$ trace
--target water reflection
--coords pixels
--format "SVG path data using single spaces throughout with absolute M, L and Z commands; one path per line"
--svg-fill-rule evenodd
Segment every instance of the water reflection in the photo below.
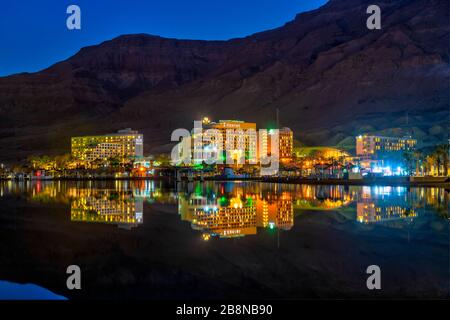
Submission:
M 68 192 L 71 199 L 71 220 L 74 221 L 117 224 L 121 228 L 129 229 L 143 223 L 143 201 L 135 197 L 132 191 L 125 191 L 94 189 L 86 189 L 70 188 Z
M 179 212 L 182 220 L 191 222 L 192 229 L 203 231 L 202 239 L 207 240 L 212 236 L 217 236 L 223 238 L 237 237 L 256 234 L 258 227 L 271 229 L 278 228 L 286 230 L 291 229 L 294 223 L 294 212 L 292 194 L 286 191 L 271 192 L 257 185 L 223 184 L 214 189 L 207 185 L 197 185 L 195 192 L 179 193 Z
M 231 238 L 255 235 L 262 229 L 275 229 L 287 231 L 293 229 L 295 215 L 307 211 L 340 211 L 357 223 L 370 224 L 402 220 L 411 221 L 423 214 L 428 209 L 444 218 L 448 218 L 449 194 L 444 188 L 408 188 L 404 187 L 295 185 L 252 183 L 217 183 L 213 182 L 181 184 L 174 186 L 166 185 L 161 182 L 150 181 L 56 182 L 51 181 L 15 182 L 0 182 L 0 198 L 13 194 L 24 196 L 28 201 L 70 204 L 70 219 L 75 223 L 79 222 L 112 224 L 128 229 L 141 225 L 144 221 L 143 216 L 145 207 L 155 205 L 177 205 L 181 220 L 189 223 L 192 229 L 198 230 L 205 241 L 212 237 Z

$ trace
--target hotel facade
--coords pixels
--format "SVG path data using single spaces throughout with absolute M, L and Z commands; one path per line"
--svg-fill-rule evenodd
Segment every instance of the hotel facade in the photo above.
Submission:
M 374 158 L 379 158 L 385 156 L 389 156 L 401 154 L 406 151 L 414 151 L 416 147 L 417 140 L 413 139 L 410 137 L 401 137 L 403 138 L 381 136 L 375 135 L 363 135 L 356 138 L 356 152 L 357 156 L 367 157 Z
M 105 161 L 111 158 L 117 157 L 121 160 L 143 157 L 143 135 L 130 129 L 125 129 L 112 134 L 92 136 L 72 137 L 71 142 L 71 153 L 74 158 L 80 161 L 89 162 L 97 160 Z
M 201 134 L 194 132 L 192 138 L 192 150 L 194 163 L 202 163 L 204 158 L 203 156 L 205 151 L 219 151 L 218 159 L 225 163 L 231 158 L 235 162 L 241 158 L 243 164 L 258 164 L 263 156 L 271 156 L 271 145 L 273 130 L 262 131 L 261 133 L 257 132 L 257 127 L 256 123 L 233 120 L 220 120 L 217 122 L 211 122 L 208 118 L 204 118 L 202 122 L 202 128 L 203 130 Z M 293 160 L 293 133 L 291 129 L 287 128 L 279 129 L 278 150 L 280 161 L 287 162 Z M 214 150 L 210 150 L 211 141 L 202 138 L 206 137 L 205 131 L 210 129 L 218 130 L 220 134 L 220 141 L 214 143 L 219 143 L 221 147 L 215 146 Z M 252 138 L 251 132 L 257 135 Z M 219 154 L 221 149 L 222 155 Z

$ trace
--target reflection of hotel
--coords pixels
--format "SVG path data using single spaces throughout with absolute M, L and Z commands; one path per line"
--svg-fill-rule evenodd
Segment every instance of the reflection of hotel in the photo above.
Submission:
M 71 204 L 71 220 L 75 221 L 101 223 L 117 224 L 119 227 L 130 228 L 143 223 L 143 201 L 138 201 L 134 199 L 131 193 L 115 191 L 105 190 L 79 189 L 74 189 L 69 193 L 76 194 Z
M 403 189 L 388 187 L 363 187 L 360 199 L 357 203 L 357 221 L 363 223 L 369 223 L 382 222 L 408 218 L 413 218 L 418 216 L 417 212 L 413 209 L 410 208 L 410 203 L 414 202 L 413 198 L 406 200 L 403 193 Z
M 363 223 L 367 223 L 382 222 L 400 219 L 417 217 L 417 213 L 413 210 L 401 206 L 391 205 L 384 206 L 369 202 L 357 202 L 357 221 Z
M 256 234 L 256 210 L 254 206 L 250 205 L 243 205 L 241 199 L 231 199 L 235 205 L 214 207 L 210 208 L 209 207 L 199 208 L 195 210 L 195 217 L 191 222 L 192 228 L 196 230 L 205 231 L 212 235 L 226 238 L 243 236 L 245 235 Z
M 196 195 L 191 195 L 188 199 L 180 196 L 179 203 L 179 210 L 182 220 L 190 221 L 193 229 L 205 232 L 203 237 L 206 241 L 211 236 L 228 237 L 238 237 L 256 233 L 256 208 L 249 202 L 244 203 L 240 197 L 236 197 L 229 200 L 224 197 L 218 199 L 214 198 L 209 198 Z
M 253 235 L 257 233 L 257 227 L 266 228 L 279 228 L 285 230 L 291 229 L 294 223 L 292 198 L 287 192 L 280 195 L 274 194 L 265 198 L 256 194 L 236 195 L 232 197 L 205 197 L 193 194 L 187 198 L 180 196 L 179 201 L 179 212 L 183 220 L 190 221 L 193 229 L 203 231 L 203 237 L 206 241 L 212 236 L 217 236 L 222 238 L 239 237 L 247 235 Z
M 293 156 L 293 133 L 291 129 L 285 127 L 280 129 L 279 130 L 279 148 L 278 152 L 280 161 L 283 162 L 288 162 L 292 160 Z M 260 139 L 259 144 L 262 147 L 259 151 L 259 157 L 269 155 L 270 157 L 272 148 L 271 143 L 272 139 L 271 136 L 273 131 L 269 129 L 269 131 L 261 133 L 258 137 Z
M 280 197 L 276 194 L 272 195 L 272 199 L 267 199 L 259 198 L 256 200 L 257 216 L 257 223 L 258 227 L 268 228 L 266 227 L 272 228 L 276 227 L 285 230 L 290 230 L 294 224 L 293 203 L 291 194 L 287 192 L 283 192 Z

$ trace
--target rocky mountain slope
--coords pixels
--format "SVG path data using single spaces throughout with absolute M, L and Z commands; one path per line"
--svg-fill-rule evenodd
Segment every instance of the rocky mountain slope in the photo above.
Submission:
M 7 161 L 22 159 L 32 153 L 56 154 L 70 151 L 70 136 L 108 132 L 129 126 L 144 132 L 146 152 L 158 150 L 170 142 L 170 133 L 178 127 L 192 128 L 192 121 L 206 115 L 215 119 L 239 119 L 257 122 L 259 127 L 267 127 L 275 123 L 275 110 L 279 108 L 281 125 L 293 128 L 296 139 L 306 144 L 350 146 L 355 135 L 373 131 L 398 134 L 411 132 L 425 145 L 443 141 L 447 138 L 449 109 L 449 2 L 445 0 L 418 0 L 376 1 L 382 11 L 382 29 L 373 31 L 366 29 L 366 7 L 374 1 L 364 0 L 332 0 L 319 9 L 298 15 L 295 19 L 280 28 L 229 41 L 203 41 L 168 39 L 144 34 L 122 36 L 95 46 L 83 48 L 72 57 L 37 73 L 26 73 L 0 78 L 0 160 Z

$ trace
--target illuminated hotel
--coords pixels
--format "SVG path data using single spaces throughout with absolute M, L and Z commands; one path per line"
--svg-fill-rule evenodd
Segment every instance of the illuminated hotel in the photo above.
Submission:
M 249 133 L 248 135 L 248 129 L 256 133 L 256 123 L 251 123 L 235 120 L 221 120 L 218 122 L 212 122 L 207 118 L 202 119 L 203 130 L 205 131 L 211 129 L 215 129 L 219 131 L 221 135 L 221 140 L 222 146 L 216 149 L 223 150 L 223 157 L 227 148 L 230 153 L 230 155 L 234 161 L 244 156 L 247 164 L 249 159 L 256 158 L 257 154 L 256 138 L 253 142 Z M 203 160 L 203 153 L 210 143 L 201 139 L 196 140 L 194 133 L 193 146 L 193 155 L 195 163 L 201 163 Z M 233 130 L 234 134 L 231 137 L 227 135 L 227 130 Z M 239 135 L 243 135 L 243 141 L 241 146 L 239 140 L 242 139 Z M 224 163 L 226 162 L 226 158 L 222 158 Z M 230 144 L 229 148 L 226 147 Z M 227 139 L 233 139 L 231 141 Z
M 143 201 L 139 201 L 134 199 L 132 194 L 123 192 L 104 190 L 82 189 L 72 189 L 67 193 L 74 198 L 71 204 L 71 221 L 98 223 L 115 224 L 121 227 L 129 229 L 143 223 Z
M 143 135 L 129 129 L 124 129 L 112 134 L 94 136 L 72 137 L 71 144 L 72 156 L 76 159 L 89 162 L 96 160 L 107 160 L 111 158 L 117 157 L 123 161 L 125 159 L 130 159 L 143 156 Z
M 411 151 L 415 150 L 417 140 L 407 137 L 402 138 L 390 137 L 379 136 L 373 135 L 364 135 L 356 137 L 356 152 L 357 156 L 368 157 L 373 158 L 377 158 L 384 155 L 400 154 L 404 151 Z
M 288 162 L 292 160 L 293 156 L 293 133 L 291 129 L 285 127 L 280 129 L 279 130 L 279 158 L 281 162 Z M 262 135 L 257 137 L 261 139 L 260 143 L 262 148 L 259 151 L 259 157 L 266 155 L 270 156 L 271 144 L 271 135 L 274 130 L 268 130 L 268 132 L 262 133 Z

